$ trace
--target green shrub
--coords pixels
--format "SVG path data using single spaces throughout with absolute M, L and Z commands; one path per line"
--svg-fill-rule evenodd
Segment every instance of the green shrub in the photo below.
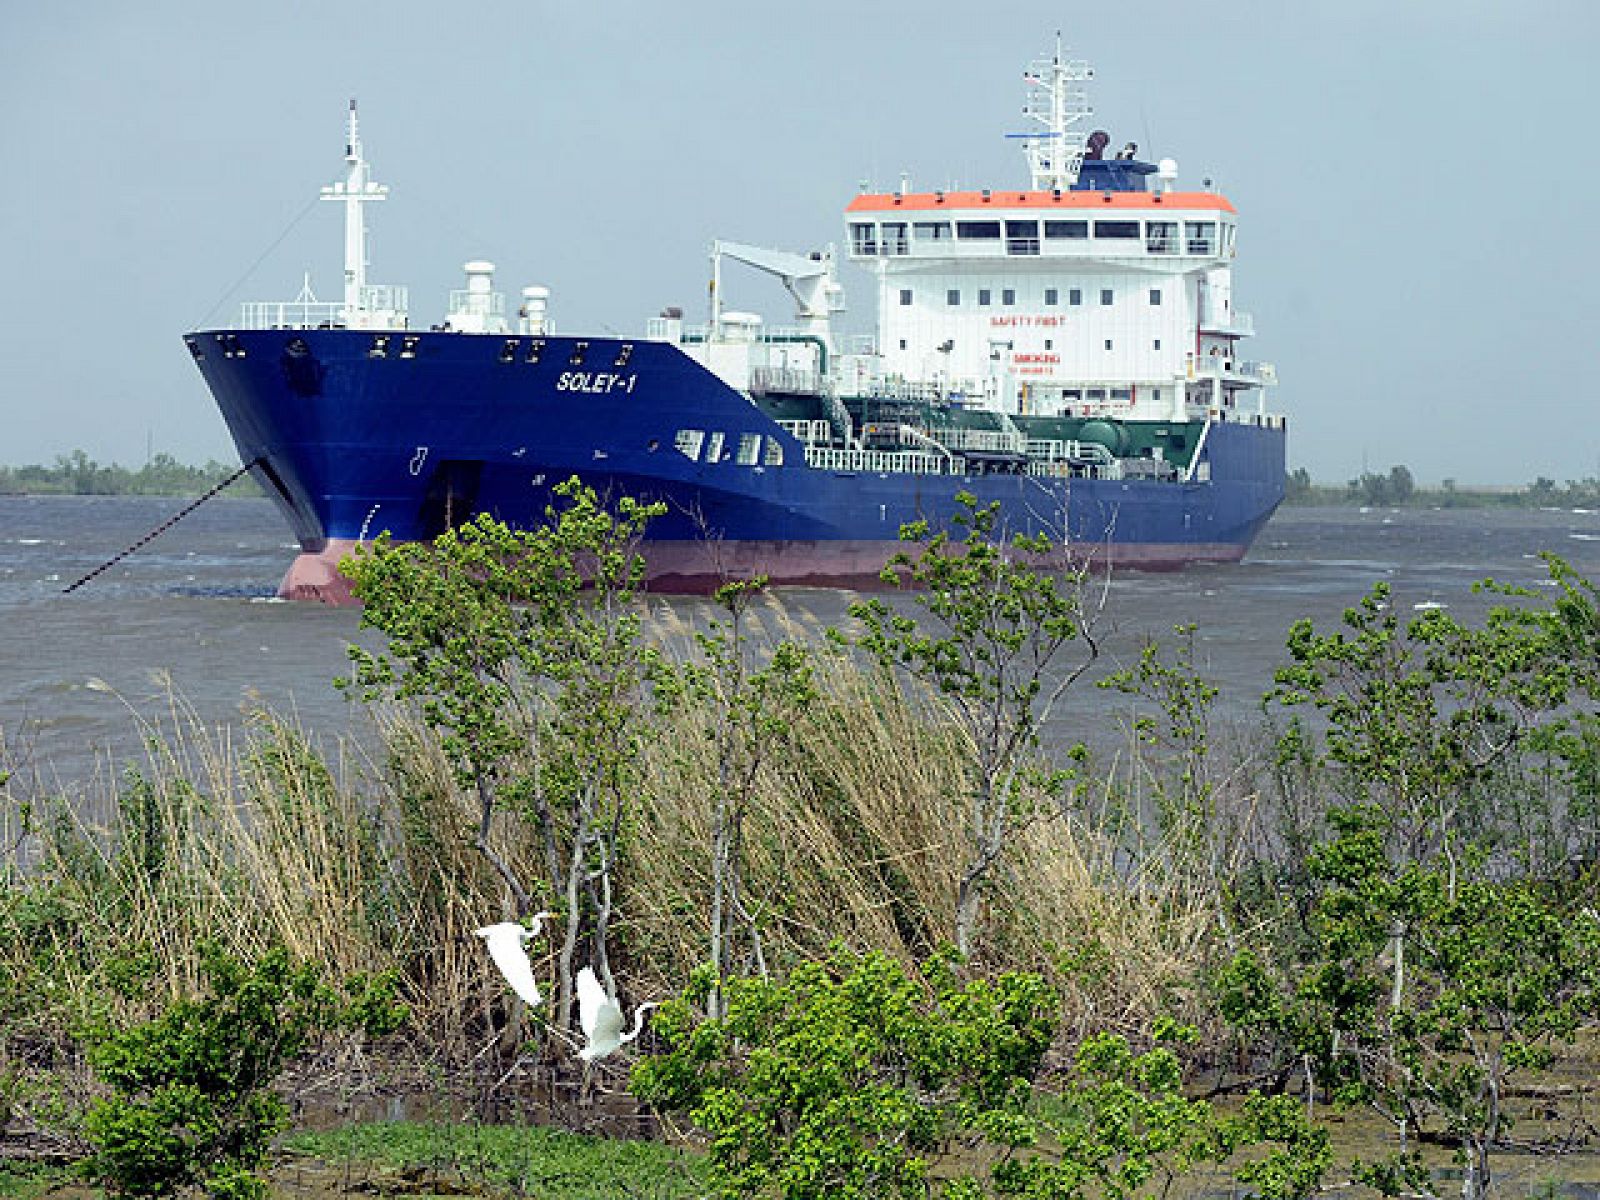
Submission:
M 392 1032 L 404 1017 L 387 980 L 353 979 L 340 992 L 324 982 L 316 966 L 293 964 L 283 949 L 269 950 L 253 967 L 242 964 L 213 946 L 203 949 L 204 996 L 173 1002 L 155 1019 L 116 1031 L 103 1022 L 85 1031 L 90 1063 L 112 1094 L 92 1103 L 84 1124 L 94 1152 L 83 1164 L 87 1175 L 114 1196 L 163 1196 L 196 1185 L 218 1200 L 258 1200 L 265 1195 L 266 1184 L 257 1173 L 272 1138 L 286 1126 L 284 1101 L 269 1089 L 286 1064 L 331 1030 L 359 1029 L 376 1034 Z M 138 982 L 130 974 L 122 980 L 129 988 Z

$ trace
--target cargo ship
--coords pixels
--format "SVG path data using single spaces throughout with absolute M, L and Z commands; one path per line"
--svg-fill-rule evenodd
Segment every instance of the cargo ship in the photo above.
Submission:
M 707 311 L 697 324 L 667 306 L 634 337 L 561 331 L 549 287 L 527 285 L 510 312 L 489 261 L 473 260 L 435 323 L 412 325 L 406 288 L 368 282 L 366 209 L 388 192 L 371 178 L 353 100 L 348 113 L 344 177 L 321 191 L 345 210 L 343 299 L 321 303 L 306 286 L 294 301 L 245 304 L 237 326 L 193 331 L 184 338 L 250 471 L 281 510 L 301 547 L 279 594 L 338 603 L 352 599 L 337 564 L 357 544 L 387 531 L 396 540 L 426 540 L 483 512 L 522 529 L 546 520 L 556 486 L 575 475 L 604 495 L 664 502 L 641 545 L 654 590 L 695 592 L 759 573 L 782 585 L 862 586 L 875 581 L 908 521 L 947 525 L 963 492 L 999 507 L 1006 532 L 1045 533 L 1072 562 L 1154 568 L 1239 560 L 1284 496 L 1286 420 L 1266 405 L 1275 370 L 1240 353 L 1254 322 L 1233 304 L 1237 211 L 1216 189 L 1181 189 L 1174 160 L 1147 161 L 1091 123 L 1088 63 L 1065 56 L 1060 43 L 1025 71 L 1027 129 L 1016 134 L 1029 174 L 1021 188 L 862 189 L 846 206 L 844 258 L 869 272 L 876 294 L 876 333 L 851 335 L 835 327 L 844 308 L 836 247 L 801 253 L 715 240 Z M 775 278 L 794 299 L 794 318 L 779 326 L 725 303 L 724 273 L 734 263 Z

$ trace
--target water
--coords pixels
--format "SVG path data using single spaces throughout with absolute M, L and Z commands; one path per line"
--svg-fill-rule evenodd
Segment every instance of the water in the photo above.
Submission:
M 275 601 L 272 593 L 297 548 L 266 500 L 221 498 L 207 504 L 137 553 L 69 596 L 61 591 L 177 512 L 187 502 L 171 499 L 0 496 L 0 729 L 10 753 L 64 785 L 141 756 L 141 723 L 158 719 L 176 695 L 211 729 L 235 730 L 256 707 L 289 715 L 325 741 L 366 732 L 362 710 L 334 690 L 331 680 L 347 671 L 346 647 L 352 639 L 376 646 L 376 635 L 359 631 L 357 612 Z M 1590 578 L 1600 578 L 1600 513 L 1587 511 L 1395 510 L 1283 509 L 1243 564 L 1163 574 L 1123 574 L 1112 579 L 1102 621 L 1106 667 L 1133 660 L 1145 636 L 1165 637 L 1176 623 L 1197 623 L 1196 662 L 1220 688 L 1222 710 L 1240 717 L 1252 712 L 1281 657 L 1286 630 L 1300 616 L 1330 625 L 1378 579 L 1391 583 L 1399 608 L 1442 603 L 1461 613 L 1481 608 L 1469 585 L 1486 576 L 1537 588 L 1546 577 L 1539 552 L 1556 552 Z M 846 592 L 788 588 L 778 598 L 793 619 L 812 625 L 848 625 Z M 1116 697 L 1080 687 L 1060 709 L 1065 737 L 1110 724 Z M 652 614 L 693 619 L 705 613 L 705 601 L 655 597 Z

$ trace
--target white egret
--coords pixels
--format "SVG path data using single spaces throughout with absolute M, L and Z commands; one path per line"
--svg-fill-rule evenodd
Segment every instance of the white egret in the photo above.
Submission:
M 579 1052 L 579 1057 L 587 1063 L 615 1052 L 621 1045 L 638 1037 L 641 1032 L 645 1013 L 658 1005 L 654 1002 L 643 1003 L 636 1009 L 633 1029 L 623 1034 L 624 1017 L 618 1002 L 606 993 L 592 969 L 585 966 L 579 973 L 576 980 L 580 1022 L 588 1043 Z
M 540 912 L 533 917 L 533 926 L 530 930 L 518 922 L 503 922 L 475 930 L 475 934 L 484 939 L 491 957 L 512 990 L 531 1007 L 539 1006 L 541 997 L 525 947 L 542 932 L 544 920 L 554 915 L 549 912 Z

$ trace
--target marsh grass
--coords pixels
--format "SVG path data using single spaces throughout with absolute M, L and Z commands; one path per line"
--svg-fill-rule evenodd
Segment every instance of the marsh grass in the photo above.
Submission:
M 91 1015 L 139 1016 L 194 990 L 198 944 L 210 940 L 248 961 L 274 943 L 338 976 L 393 971 L 413 1017 L 394 1054 L 423 1071 L 487 1069 L 485 1054 L 508 1034 L 542 1036 L 542 1014 L 529 1021 L 509 1005 L 471 930 L 514 913 L 499 881 L 472 845 L 478 800 L 462 791 L 435 735 L 407 708 L 373 706 L 375 754 L 317 740 L 290 718 L 260 711 L 235 732 L 209 725 L 175 695 L 155 714 L 132 712 L 146 746 L 142 762 L 103 768 L 75 792 L 46 786 L 37 774 L 14 776 L 0 792 L 0 1001 L 11 1016 L 0 1039 L 0 1068 L 72 1055 L 72 1031 Z M 970 750 L 937 697 L 829 648 L 775 603 L 761 605 L 751 628 L 754 654 L 780 638 L 807 637 L 816 648 L 818 699 L 777 744 L 757 777 L 746 829 L 745 890 L 775 970 L 841 945 L 917 961 L 953 938 L 955 889 L 963 861 Z M 979 969 L 1038 969 L 1061 990 L 1067 1032 L 1140 1028 L 1156 1013 L 1186 1014 L 1216 932 L 1216 844 L 1128 814 L 1142 802 L 1130 756 L 1085 773 L 1090 782 L 1069 805 L 1024 797 L 1033 817 L 1019 824 L 1006 864 L 987 894 Z M 707 954 L 710 828 L 717 777 L 712 709 L 677 708 L 643 741 L 635 796 L 621 834 L 615 957 L 630 999 L 661 999 L 680 990 Z M 496 815 L 495 847 L 511 861 L 537 861 L 532 824 L 507 808 Z M 325 1069 L 330 1080 L 368 1069 L 348 1046 Z M 693 654 L 688 629 L 658 622 L 673 653 Z M 536 971 L 548 976 L 547 943 L 534 945 Z

